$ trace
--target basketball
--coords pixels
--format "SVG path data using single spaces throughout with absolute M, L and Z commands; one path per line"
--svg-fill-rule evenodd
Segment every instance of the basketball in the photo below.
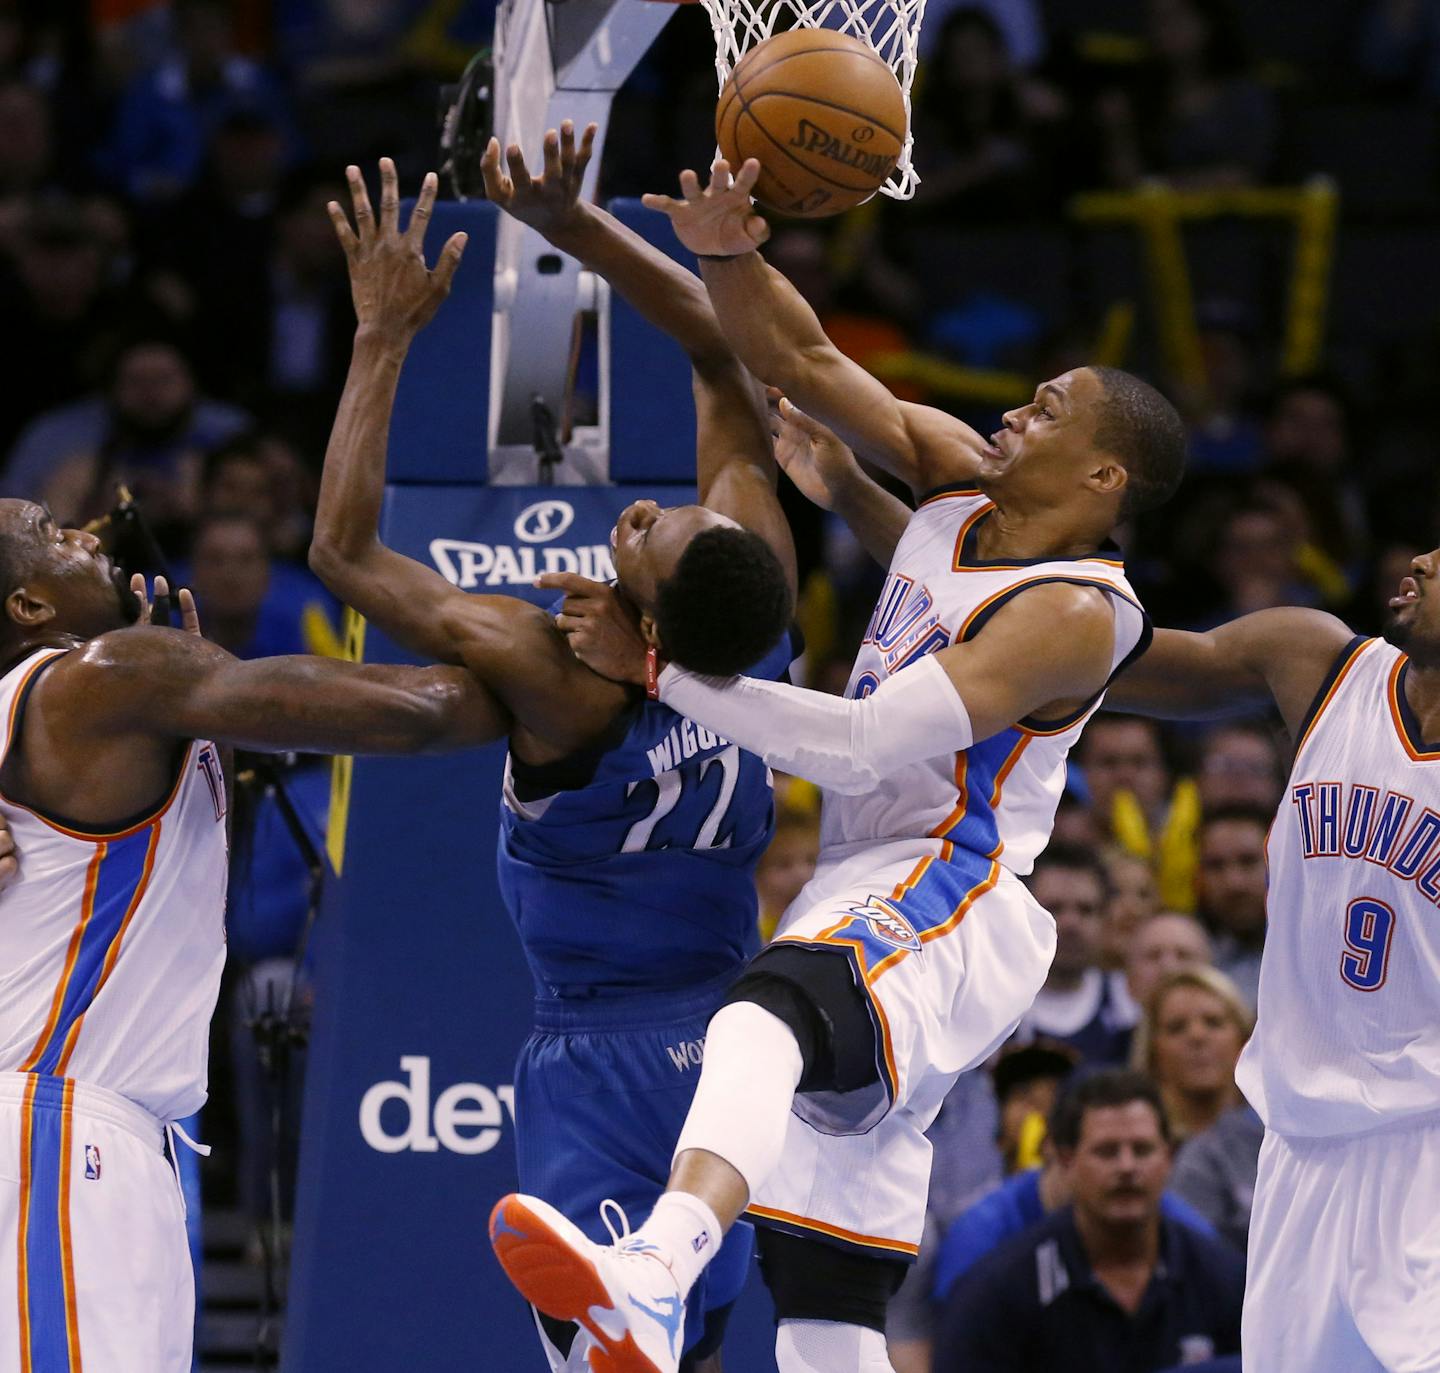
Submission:
M 757 201 L 785 215 L 810 219 L 833 215 L 870 199 L 891 174 L 904 146 L 907 118 L 902 89 L 888 65 L 862 40 L 832 30 L 804 28 L 778 34 L 758 44 L 738 62 L 720 96 L 715 120 L 718 147 L 735 172 L 747 158 L 757 158 L 763 168 L 753 192 Z

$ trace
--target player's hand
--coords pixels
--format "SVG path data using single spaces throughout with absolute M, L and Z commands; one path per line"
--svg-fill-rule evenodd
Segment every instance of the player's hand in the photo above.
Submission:
M 553 128 L 546 133 L 543 146 L 544 171 L 538 178 L 530 173 L 519 145 L 511 144 L 504 152 L 509 174 L 502 167 L 500 140 L 492 137 L 482 157 L 481 166 L 487 197 L 510 215 L 548 237 L 583 222 L 584 211 L 579 198 L 586 169 L 591 159 L 598 126 L 592 122 L 586 126 L 577 149 L 573 121 L 565 120 L 557 133 Z
M 15 844 L 6 817 L 0 813 L 0 890 L 3 890 L 18 872 L 18 857 Z
M 358 166 L 350 165 L 346 170 L 355 221 L 353 230 L 339 202 L 329 202 L 328 209 L 338 239 L 346 255 L 358 327 L 407 345 L 433 316 L 448 293 L 468 237 L 463 231 L 452 235 L 441 250 L 433 271 L 426 267 L 422 242 L 432 214 L 439 181 L 433 172 L 426 174 L 405 233 L 398 230 L 399 196 L 396 169 L 391 158 L 380 159 L 381 205 L 377 223 Z
M 565 598 L 556 620 L 557 627 L 566 635 L 570 647 L 580 661 L 597 673 L 617 682 L 644 685 L 647 647 L 634 614 L 611 587 L 571 573 L 545 573 L 535 582 L 538 588 L 563 591 Z
M 697 173 L 687 169 L 680 174 L 681 200 L 649 192 L 641 198 L 646 207 L 667 213 L 680 240 L 691 252 L 704 256 L 733 256 L 753 251 L 766 241 L 770 232 L 768 224 L 755 210 L 749 197 L 761 170 L 757 159 L 747 159 L 733 179 L 728 161 L 719 157 L 712 165 L 710 185 L 702 190 Z
M 191 590 L 182 587 L 176 595 L 181 616 L 181 627 L 185 632 L 200 636 L 201 632 L 197 608 Z M 152 604 L 143 574 L 135 573 L 131 577 L 130 586 L 140 605 L 140 612 L 136 623 L 148 625 L 152 622 L 154 608 Z M 161 574 L 154 580 L 154 593 L 157 600 L 169 595 L 168 580 Z
M 834 510 L 837 490 L 846 482 L 863 475 L 851 450 L 830 430 L 796 407 L 777 388 L 767 388 L 769 418 L 776 462 L 806 498 L 823 510 Z

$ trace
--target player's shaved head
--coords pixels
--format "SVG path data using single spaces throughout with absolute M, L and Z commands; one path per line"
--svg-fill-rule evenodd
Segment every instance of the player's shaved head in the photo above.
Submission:
M 1096 409 L 1094 446 L 1119 458 L 1126 471 L 1127 479 L 1121 513 L 1125 519 L 1166 502 L 1178 488 L 1185 472 L 1187 437 L 1183 421 L 1173 405 L 1157 389 L 1127 371 L 1095 365 L 1089 369 L 1102 383 L 1103 395 Z

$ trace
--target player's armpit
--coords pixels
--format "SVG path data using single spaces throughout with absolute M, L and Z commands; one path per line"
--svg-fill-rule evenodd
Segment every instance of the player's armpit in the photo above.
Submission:
M 1104 689 L 1112 669 L 1115 638 L 1115 617 L 1109 594 L 1097 587 L 1051 582 L 1023 592 L 1004 604 L 972 639 L 940 651 L 936 656 L 968 710 L 977 742 L 1032 716 L 1051 718 L 1078 709 Z
M 240 660 L 202 639 L 170 629 L 136 627 L 99 637 L 46 673 L 40 688 L 47 717 L 66 721 L 76 733 L 105 738 L 124 733 L 174 739 L 204 738 L 261 751 L 380 754 L 430 752 L 475 745 L 504 736 L 511 718 L 491 694 L 462 670 L 348 663 L 309 655 Z
M 1351 630 L 1335 617 L 1313 609 L 1287 607 L 1256 612 L 1202 633 L 1157 629 L 1151 647 L 1117 679 L 1106 695 L 1106 708 L 1171 719 L 1217 718 L 1277 705 L 1293 734 L 1299 726 L 1336 657 L 1353 636 Z

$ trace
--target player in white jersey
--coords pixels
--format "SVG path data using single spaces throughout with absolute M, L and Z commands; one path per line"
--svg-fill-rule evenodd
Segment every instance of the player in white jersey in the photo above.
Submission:
M 709 192 L 684 173 L 685 202 L 653 198 L 697 255 L 721 326 L 749 371 L 779 385 L 924 497 L 903 531 L 844 701 L 777 683 L 699 677 L 649 660 L 652 695 L 770 761 L 826 787 L 818 871 L 709 1025 L 704 1066 L 666 1194 L 637 1233 L 603 1249 L 538 1198 L 505 1197 L 492 1214 L 492 1243 L 513 1281 L 541 1310 L 586 1324 L 605 1354 L 591 1366 L 637 1373 L 674 1370 L 673 1333 L 687 1291 L 729 1225 L 747 1208 L 760 1230 L 762 1266 L 776 1304 L 781 1373 L 885 1370 L 884 1306 L 919 1246 L 929 1171 L 927 1128 L 956 1075 L 983 1060 L 1014 1029 L 1045 979 L 1054 947 L 1054 924 L 1020 882 L 1048 838 L 1063 783 L 1066 752 L 1117 670 L 1148 641 L 1148 627 L 1108 535 L 1120 519 L 1169 495 L 1184 469 L 1184 428 L 1171 405 L 1137 378 L 1107 369 L 1079 369 L 1044 384 L 989 443 L 946 413 L 902 403 L 832 346 L 798 293 L 758 258 L 748 195 L 755 164 L 733 185 L 721 161 Z M 613 676 L 644 677 L 645 653 L 603 589 L 568 576 L 546 579 L 571 591 L 563 619 L 582 658 Z
M 1290 779 L 1269 836 L 1268 927 L 1260 977 L 1257 1027 L 1240 1060 L 1236 1080 L 1266 1125 L 1251 1225 L 1242 1340 L 1246 1373 L 1437 1373 L 1440 1369 L 1440 910 L 1440 735 L 1440 549 L 1416 558 L 1393 599 L 1383 639 L 1356 638 L 1337 618 L 1307 609 L 1256 612 L 1202 635 L 1157 630 L 1152 649 L 1115 685 L 1110 700 L 1116 708 L 1175 718 L 1204 716 L 1271 696 L 1297 744 Z
M 219 746 L 327 752 L 407 752 L 469 745 L 500 736 L 509 718 L 463 670 L 365 666 L 299 656 L 241 662 L 197 635 L 144 624 L 143 582 L 130 587 L 90 533 L 60 527 L 43 506 L 20 500 L 0 500 L 0 807 L 18 851 L 18 868 L 0 903 L 0 1373 L 183 1373 L 191 1364 L 194 1288 L 168 1124 L 197 1110 L 205 1100 L 207 1040 L 225 952 L 226 796 Z M 193 632 L 194 603 L 180 593 Z

